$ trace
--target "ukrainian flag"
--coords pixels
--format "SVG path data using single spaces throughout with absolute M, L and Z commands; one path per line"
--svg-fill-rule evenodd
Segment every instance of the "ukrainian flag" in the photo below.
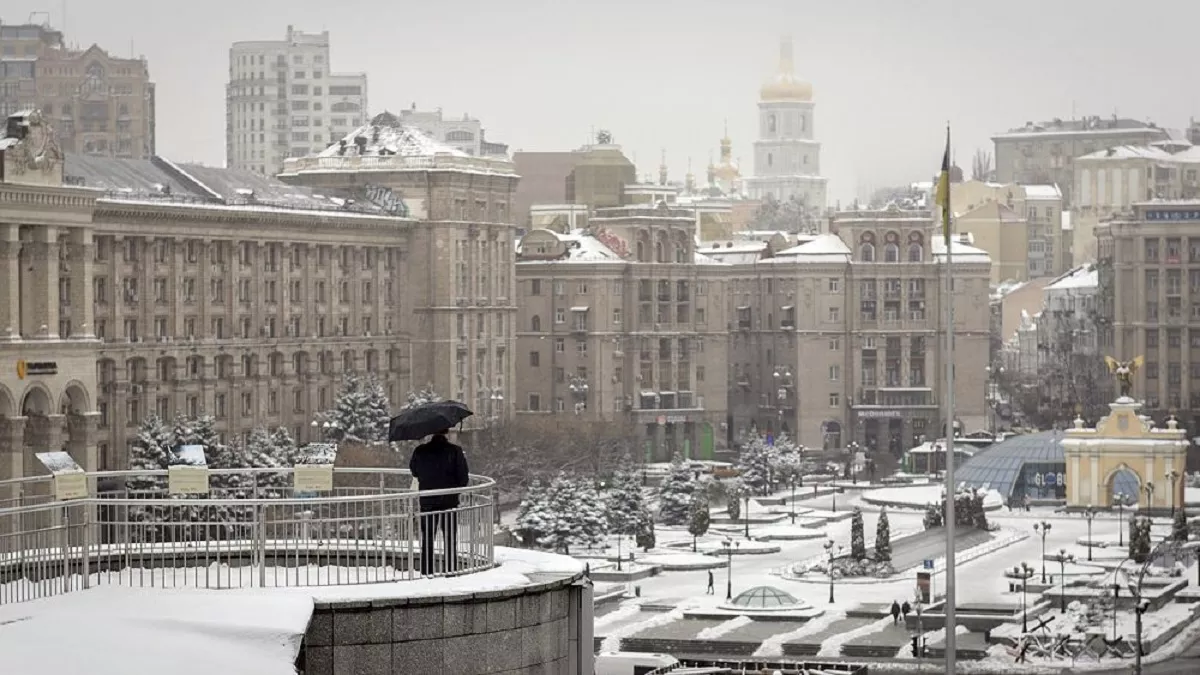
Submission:
M 945 151 L 936 189 L 936 201 L 942 210 L 944 237 L 949 248 L 951 236 L 950 182 L 950 169 L 951 165 L 950 152 L 950 130 L 947 126 Z

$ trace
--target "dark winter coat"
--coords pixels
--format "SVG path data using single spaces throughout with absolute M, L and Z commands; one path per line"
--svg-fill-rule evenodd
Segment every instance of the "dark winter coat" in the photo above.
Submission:
M 890 612 L 893 617 L 899 616 L 901 612 L 901 608 L 899 604 L 894 601 L 890 609 Z
M 409 467 L 413 475 L 419 482 L 420 491 L 460 488 L 468 485 L 468 465 L 463 448 L 451 442 L 443 435 L 434 435 L 429 441 L 418 446 L 413 452 Z M 459 496 L 455 494 L 447 495 L 423 496 L 419 498 L 421 511 L 436 511 L 456 508 L 459 503 Z
M 901 608 L 901 613 L 906 617 L 911 611 L 911 605 L 906 601 Z

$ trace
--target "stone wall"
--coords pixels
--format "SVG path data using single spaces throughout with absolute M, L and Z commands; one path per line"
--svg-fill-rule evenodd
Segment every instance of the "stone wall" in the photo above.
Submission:
M 470 675 L 488 673 L 507 675 L 591 675 L 591 586 L 576 576 L 519 588 L 441 597 L 387 599 L 315 604 L 298 665 L 302 675 L 383 675 L 418 674 Z

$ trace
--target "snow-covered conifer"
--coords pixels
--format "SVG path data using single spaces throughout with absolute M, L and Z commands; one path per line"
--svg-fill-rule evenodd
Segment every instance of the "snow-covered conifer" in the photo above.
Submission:
M 324 420 L 332 423 L 328 431 L 329 439 L 336 442 L 371 443 L 386 441 L 390 418 L 390 405 L 385 390 L 373 374 L 362 376 L 355 374 L 346 374 L 332 409 L 323 414 Z
M 523 542 L 527 546 L 537 545 L 538 540 L 546 533 L 551 518 L 548 510 L 549 506 L 547 499 L 548 491 L 538 480 L 534 478 L 519 506 L 516 522 L 516 529 Z
M 169 453 L 176 443 L 172 431 L 157 415 L 148 415 L 140 425 L 130 447 L 130 469 L 143 471 L 166 470 L 169 464 Z M 128 477 L 126 484 L 129 496 L 135 498 L 163 499 L 167 492 L 167 478 L 163 476 L 143 476 Z M 164 507 L 129 507 L 130 521 L 145 523 L 163 521 L 167 515 Z M 143 541 L 160 541 L 164 534 L 155 528 L 148 529 L 140 528 L 131 533 L 134 538 Z
M 548 504 L 547 523 L 538 541 L 540 545 L 566 554 L 570 554 L 570 546 L 576 533 L 574 529 L 578 521 L 572 514 L 573 510 L 577 509 L 579 502 L 576 484 L 564 473 L 560 473 L 558 477 L 552 482 L 546 500 Z
M 596 548 L 601 546 L 607 541 L 608 521 L 606 510 L 606 503 L 601 497 L 591 479 L 574 480 L 574 507 L 568 515 L 573 522 L 571 543 L 588 548 Z
M 851 527 L 850 552 L 852 559 L 860 561 L 866 557 L 866 550 L 863 519 L 861 508 L 855 507 L 852 514 L 851 521 Z
M 1180 542 L 1184 542 L 1188 541 L 1189 533 L 1189 528 L 1186 515 L 1184 508 L 1180 507 L 1176 511 L 1173 519 L 1171 536 L 1174 541 Z
M 880 511 L 879 517 L 877 523 L 877 529 L 875 543 L 875 558 L 876 562 L 890 562 L 891 558 L 890 525 L 885 506 Z
M 769 493 L 770 489 L 769 479 L 770 473 L 771 452 L 762 438 L 755 437 L 743 446 L 737 464 L 742 482 L 755 494 L 762 495 Z
M 925 512 L 923 520 L 924 529 L 927 530 L 943 526 L 944 522 L 944 512 L 941 505 L 936 505 L 932 503 L 928 503 Z
M 647 519 L 642 522 L 639 530 L 635 536 L 635 541 L 636 545 L 646 551 L 648 551 L 656 546 L 656 540 L 654 523 L 652 519 Z
M 403 410 L 428 403 L 435 402 L 443 400 L 443 397 L 433 390 L 432 385 L 428 385 L 420 389 L 408 392 L 405 403 L 400 409 Z
M 659 518 L 665 525 L 682 525 L 687 523 L 691 498 L 697 487 L 692 471 L 687 468 L 680 455 L 676 454 L 673 458 L 667 475 L 663 480 L 658 489 L 659 506 Z
M 710 505 L 706 494 L 698 490 L 693 496 L 690 508 L 688 527 L 688 531 L 693 537 L 693 551 L 696 550 L 697 542 L 697 538 L 707 533 L 710 522 Z
M 628 455 L 624 455 L 612 477 L 612 485 L 607 498 L 608 529 L 610 533 L 620 536 L 632 536 L 636 534 L 640 521 L 647 512 L 640 479 L 633 467 Z

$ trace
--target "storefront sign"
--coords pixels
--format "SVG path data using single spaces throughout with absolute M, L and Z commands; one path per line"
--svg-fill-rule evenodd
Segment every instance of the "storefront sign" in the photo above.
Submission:
M 293 488 L 296 493 L 328 492 L 333 490 L 333 465 L 306 465 L 302 464 L 294 466 L 294 483 Z
M 868 409 L 866 410 L 858 410 L 857 413 L 858 417 L 866 419 L 879 418 L 898 418 L 902 417 L 902 412 L 899 410 Z
M 27 361 L 22 359 L 16 362 L 16 372 L 19 379 L 24 379 L 29 376 L 44 376 L 57 374 L 58 370 L 57 363 L 52 361 Z

